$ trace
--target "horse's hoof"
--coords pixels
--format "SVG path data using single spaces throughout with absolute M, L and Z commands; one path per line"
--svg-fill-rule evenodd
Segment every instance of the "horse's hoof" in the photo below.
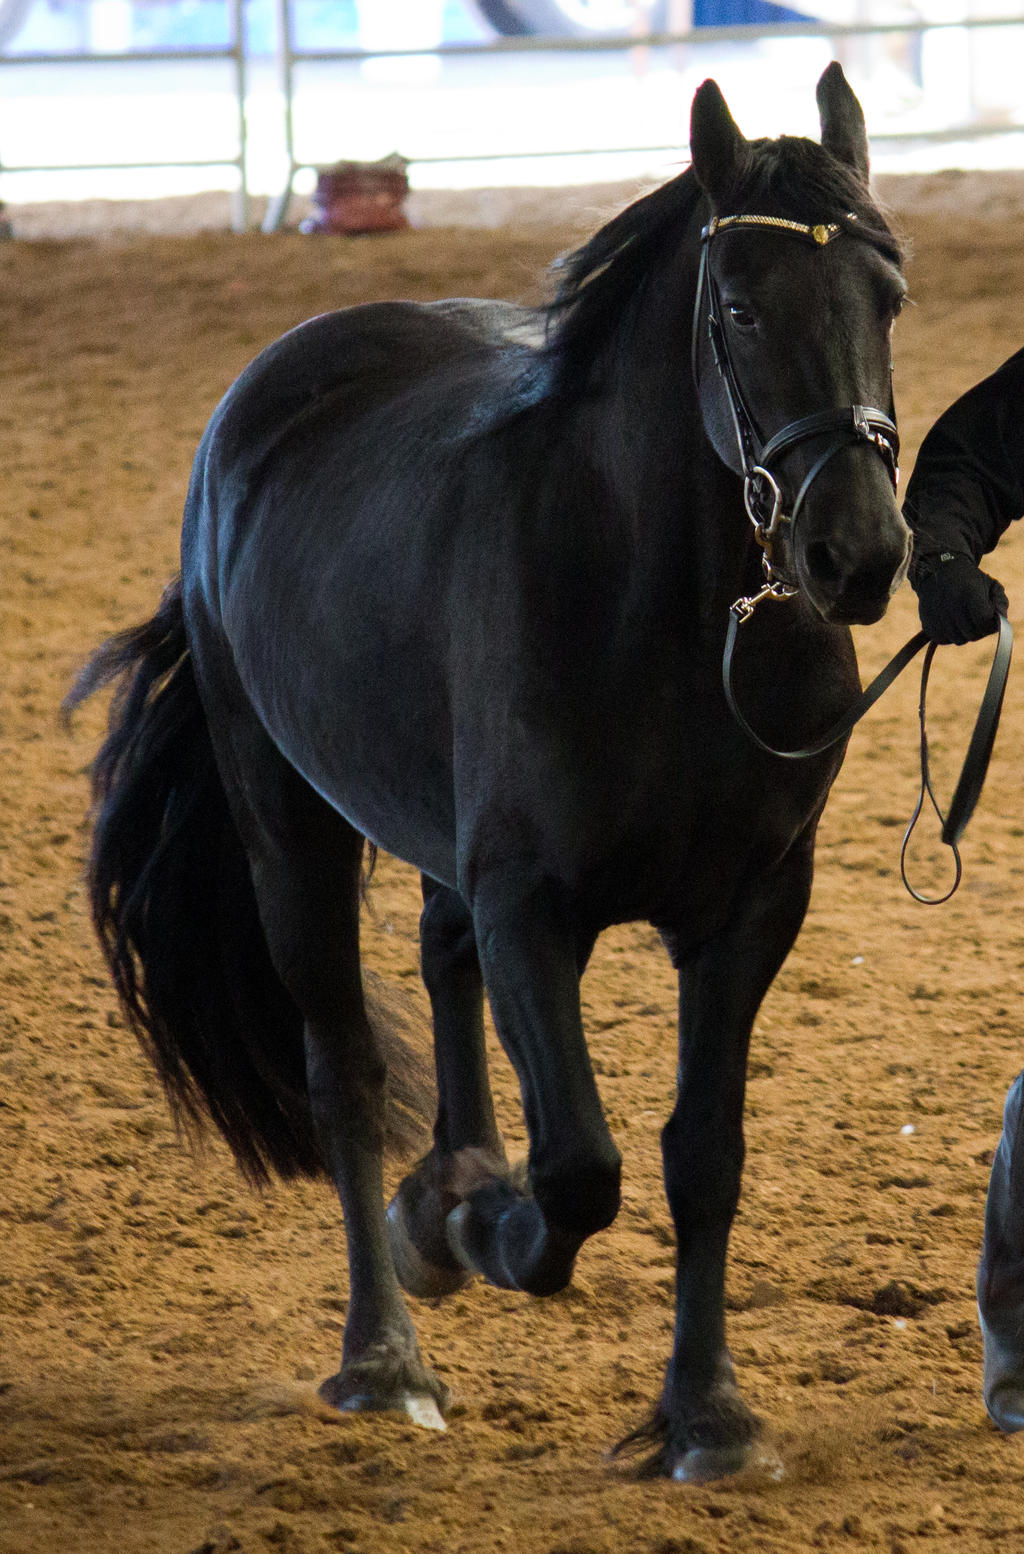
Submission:
M 443 1431 L 447 1428 L 445 1420 L 433 1396 L 411 1394 L 405 1399 L 404 1410 L 413 1423 L 423 1428 Z
M 762 1443 L 745 1443 L 731 1445 L 694 1447 L 685 1452 L 672 1469 L 671 1476 L 674 1481 L 695 1484 L 704 1484 L 742 1472 L 753 1474 L 776 1483 L 784 1477 L 783 1465 L 776 1453 Z
M 446 1239 L 452 1254 L 466 1274 L 471 1276 L 479 1271 L 473 1261 L 466 1240 L 467 1224 L 470 1208 L 468 1201 L 463 1201 L 446 1216 Z
M 448 1428 L 436 1400 L 429 1394 L 408 1393 L 392 1400 L 383 1408 L 367 1394 L 354 1394 L 333 1405 L 342 1413 L 383 1412 L 402 1412 L 414 1423 L 421 1428 L 444 1431 Z M 323 1387 L 319 1395 L 324 1396 Z
M 478 1273 L 494 1287 L 545 1298 L 564 1289 L 570 1283 L 579 1240 L 546 1224 L 536 1201 L 511 1191 L 506 1183 L 496 1183 L 492 1189 L 479 1191 L 452 1210 L 446 1218 L 446 1239 L 453 1256 L 468 1270 Z
M 403 1414 L 420 1427 L 436 1430 L 445 1430 L 444 1411 L 450 1403 L 450 1394 L 440 1379 L 424 1367 L 418 1357 L 402 1362 L 400 1357 L 381 1346 L 361 1359 L 343 1367 L 340 1372 L 325 1379 L 318 1388 L 318 1394 L 325 1403 L 343 1413 L 391 1412 Z
M 480 1274 L 491 1284 L 499 1288 L 519 1291 L 520 1287 L 512 1278 L 502 1263 L 497 1263 L 493 1257 L 486 1259 L 483 1246 L 474 1246 L 472 1206 L 469 1201 L 464 1201 L 449 1213 L 446 1219 L 446 1238 L 452 1254 L 469 1275 Z
M 1006 1434 L 1012 1434 L 1024 1430 L 1024 1384 L 1010 1380 L 987 1384 L 984 1398 L 988 1414 L 997 1427 Z
M 419 1299 L 435 1298 L 451 1294 L 465 1287 L 472 1280 L 472 1273 L 459 1263 L 448 1267 L 442 1267 L 423 1256 L 412 1239 L 401 1195 L 396 1195 L 388 1206 L 386 1213 L 386 1224 L 389 1247 L 396 1275 L 404 1291 Z

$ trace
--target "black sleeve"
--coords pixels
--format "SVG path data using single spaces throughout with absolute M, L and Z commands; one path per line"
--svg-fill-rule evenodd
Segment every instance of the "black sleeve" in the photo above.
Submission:
M 1008 525 L 1024 514 L 1024 353 L 1023 349 L 951 405 L 934 424 L 922 444 L 906 494 L 903 513 L 914 534 L 914 572 L 928 571 L 942 553 L 965 554 L 975 562 L 993 548 Z

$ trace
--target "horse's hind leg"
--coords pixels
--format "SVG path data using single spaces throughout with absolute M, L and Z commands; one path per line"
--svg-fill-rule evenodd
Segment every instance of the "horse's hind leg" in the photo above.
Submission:
M 422 972 L 433 1012 L 439 1102 L 432 1149 L 402 1183 L 388 1210 L 388 1231 L 395 1265 L 404 1289 L 422 1298 L 452 1293 L 472 1277 L 450 1251 L 446 1234 L 446 1219 L 465 1192 L 456 1179 L 475 1158 L 483 1169 L 502 1170 L 505 1153 L 496 1123 L 489 1083 L 483 1021 L 483 986 L 471 914 L 459 893 L 423 876 L 424 904 L 420 926 Z
M 251 713 L 247 717 L 236 708 L 228 739 L 215 731 L 219 762 L 249 859 L 264 933 L 277 972 L 303 1015 L 308 1098 L 319 1147 L 342 1204 L 348 1248 L 350 1291 L 340 1372 L 321 1384 L 321 1396 L 342 1410 L 401 1409 L 421 1423 L 442 1427 L 447 1390 L 423 1365 L 389 1252 L 384 1217 L 382 1160 L 385 1129 L 386 1061 L 364 1007 L 359 958 L 360 879 L 363 838 L 287 764 Z

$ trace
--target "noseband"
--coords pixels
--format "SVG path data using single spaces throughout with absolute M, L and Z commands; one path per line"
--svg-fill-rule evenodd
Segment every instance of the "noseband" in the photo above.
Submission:
M 794 524 L 809 489 L 828 462 L 844 447 L 865 443 L 884 457 L 895 490 L 898 477 L 899 436 L 892 418 L 877 408 L 859 405 L 827 409 L 799 418 L 765 440 L 742 391 L 723 326 L 720 294 L 708 257 L 714 237 L 740 227 L 777 229 L 822 247 L 848 230 L 837 223 L 811 225 L 768 215 L 739 214 L 713 218 L 701 231 L 701 250 L 692 335 L 692 366 L 695 385 L 699 388 L 699 344 L 703 319 L 730 410 L 744 479 L 744 504 L 762 551 L 764 586 L 757 596 L 737 602 L 744 619 L 764 597 L 787 598 L 797 591 L 793 582 L 776 575 L 772 558 L 773 542 L 782 523 Z M 801 443 L 829 435 L 830 442 L 809 469 L 788 511 L 780 475 L 775 472 L 780 461 Z

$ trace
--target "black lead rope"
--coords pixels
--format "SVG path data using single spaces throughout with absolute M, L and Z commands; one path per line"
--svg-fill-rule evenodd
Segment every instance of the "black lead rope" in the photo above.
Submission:
M 925 716 L 926 693 L 935 646 L 923 631 L 913 636 L 876 677 L 846 713 L 812 744 L 784 751 L 767 743 L 754 731 L 738 707 L 732 685 L 732 661 L 739 627 L 746 616 L 737 604 L 731 610 L 722 667 L 724 694 L 734 717 L 747 736 L 765 753 L 787 760 L 804 760 L 823 753 L 844 739 L 919 652 L 927 646 L 922 672 L 919 704 L 920 750 L 922 779 L 919 797 L 903 839 L 900 856 L 901 876 L 909 893 L 922 904 L 940 904 L 952 897 L 963 875 L 958 845 L 977 804 L 983 786 L 999 722 L 1012 653 L 1013 630 L 1005 616 L 998 615 L 997 641 L 986 685 L 960 775 L 950 805 L 948 816 L 944 817 L 932 790 Z M 940 897 L 927 897 L 911 886 L 906 869 L 908 847 L 927 795 L 942 825 L 941 841 L 951 848 L 955 862 L 955 878 L 949 890 Z
M 931 643 L 923 664 L 919 705 L 920 747 L 922 782 L 917 804 L 903 839 L 901 850 L 901 878 L 914 899 L 925 904 L 941 904 L 950 898 L 961 882 L 962 868 L 958 845 L 978 801 L 987 771 L 1002 708 L 1012 652 L 1013 631 L 1005 616 L 999 615 L 997 642 L 988 678 L 963 766 L 947 815 L 943 817 L 931 786 L 925 711 L 927 686 L 935 646 Z M 917 891 L 910 883 L 906 869 L 906 850 L 927 795 L 942 826 L 940 840 L 951 849 L 955 862 L 955 875 L 952 885 L 941 897 L 928 897 Z

